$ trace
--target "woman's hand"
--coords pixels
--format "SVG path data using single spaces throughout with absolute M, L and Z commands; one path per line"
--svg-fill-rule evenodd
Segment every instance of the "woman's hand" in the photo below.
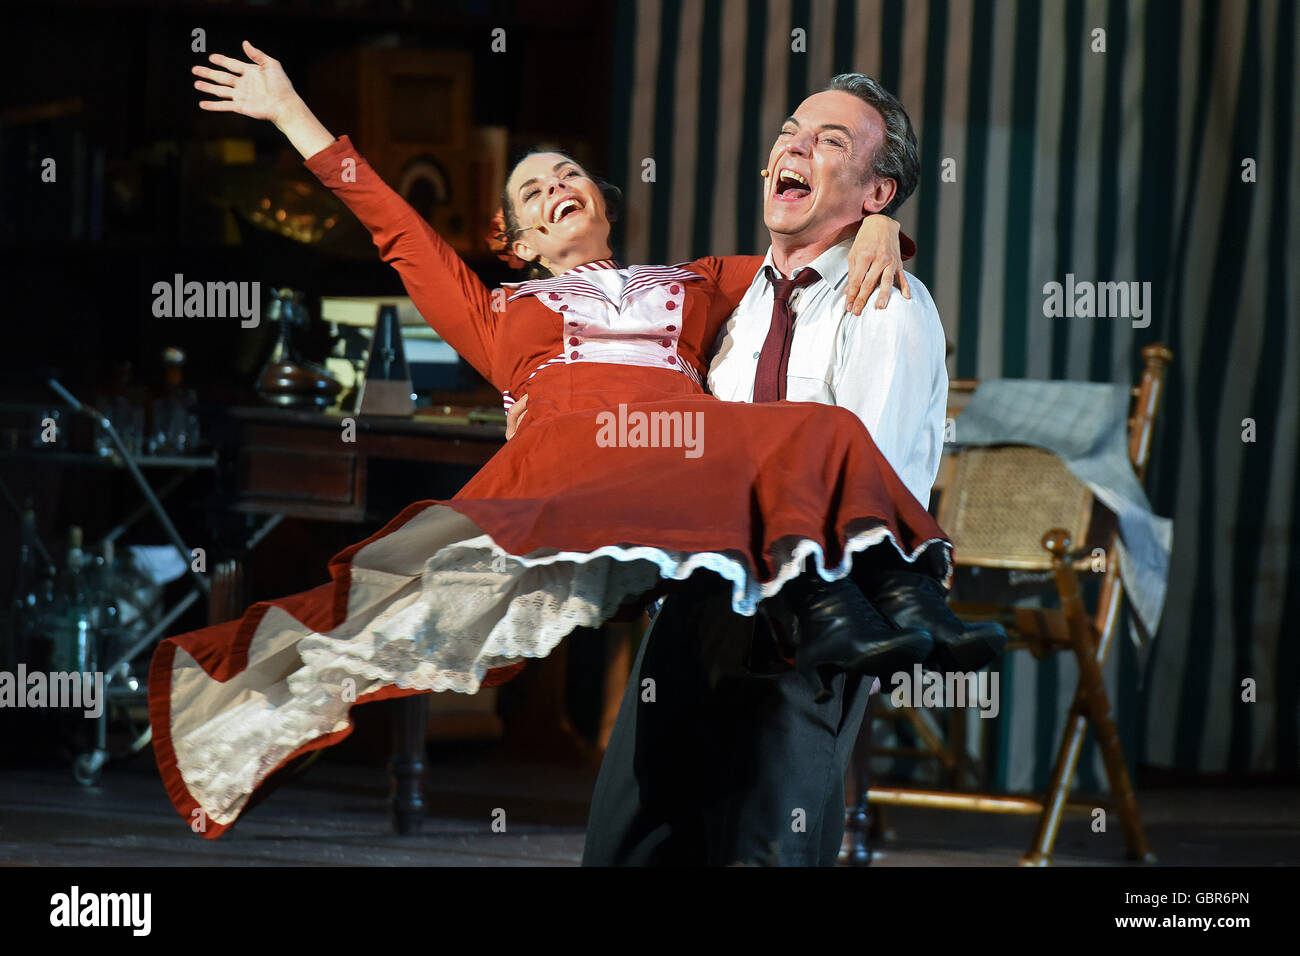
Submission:
M 505 436 L 507 440 L 511 439 L 517 431 L 521 420 L 526 413 L 526 409 L 528 397 L 525 395 L 513 403 L 507 414 L 506 432 Z
M 200 101 L 200 108 L 212 111 L 233 111 L 254 119 L 266 119 L 278 124 L 300 100 L 280 63 L 244 40 L 243 48 L 251 63 L 214 53 L 208 59 L 222 70 L 199 66 L 192 67 L 192 73 L 211 82 L 196 81 L 194 85 L 200 91 L 222 98 L 215 101 Z
M 849 254 L 848 263 L 849 268 L 846 286 L 846 309 L 859 316 L 867 301 L 879 285 L 876 309 L 886 308 L 894 284 L 898 285 L 905 298 L 911 298 L 906 276 L 903 270 L 899 240 L 900 224 L 887 216 L 875 214 L 864 219 Z
M 295 91 L 279 62 L 245 40 L 242 47 L 252 62 L 244 62 L 218 54 L 210 54 L 209 60 L 224 70 L 194 66 L 191 72 L 211 82 L 196 81 L 194 86 L 201 91 L 221 98 L 217 100 L 200 101 L 199 107 L 206 110 L 236 112 L 254 119 L 266 119 L 274 123 L 304 158 L 309 158 L 333 143 L 335 138 L 311 112 Z

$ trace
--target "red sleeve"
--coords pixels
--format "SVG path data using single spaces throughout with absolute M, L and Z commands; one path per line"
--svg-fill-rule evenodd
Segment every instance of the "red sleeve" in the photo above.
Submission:
M 736 255 L 719 257 L 705 257 L 692 263 L 702 271 L 712 276 L 718 285 L 720 299 L 728 304 L 728 312 L 734 311 L 752 283 L 765 257 Z M 900 230 L 899 238 L 901 259 L 906 261 L 916 256 L 916 246 L 913 240 Z
M 751 285 L 764 260 L 764 256 L 751 256 L 736 255 L 717 257 L 711 256 L 696 260 L 691 264 L 715 280 L 718 291 L 714 306 L 725 305 L 726 315 L 735 310 Z
M 382 259 L 397 270 L 412 301 L 426 322 L 462 357 L 493 385 L 492 366 L 493 345 L 502 315 L 491 308 L 492 293 L 421 216 L 379 177 L 369 164 L 358 153 L 346 134 L 304 161 L 304 165 L 353 212 L 370 233 Z

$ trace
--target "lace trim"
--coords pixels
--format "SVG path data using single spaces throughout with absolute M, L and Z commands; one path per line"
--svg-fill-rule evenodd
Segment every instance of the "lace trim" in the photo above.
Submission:
M 683 580 L 702 567 L 732 582 L 732 609 L 747 616 L 800 571 L 809 556 L 823 579 L 836 580 L 849 573 L 853 555 L 888 540 L 902 557 L 914 563 L 931 544 L 942 544 L 946 577 L 951 578 L 951 554 L 942 539 L 930 539 L 908 554 L 886 527 L 877 526 L 849 536 L 842 562 L 828 568 L 819 542 L 800 537 L 780 543 L 773 556 L 779 570 L 769 583 L 755 581 L 740 557 L 717 552 L 675 552 L 644 546 L 606 546 L 591 552 L 557 552 L 511 556 L 485 534 L 446 546 L 426 561 L 418 577 L 408 577 L 383 598 L 328 633 L 312 632 L 288 615 L 267 615 L 253 642 L 267 647 L 297 633 L 296 652 L 302 665 L 262 688 L 252 687 L 249 671 L 226 684 L 208 679 L 183 704 L 213 713 L 213 717 L 174 741 L 179 770 L 191 794 L 215 822 L 227 824 L 238 816 L 252 792 L 286 756 L 313 740 L 346 727 L 352 701 L 386 686 L 475 693 L 489 670 L 525 659 L 545 656 L 576 627 L 597 627 L 623 604 L 651 590 L 659 579 Z M 353 578 L 370 586 L 396 576 L 353 565 Z M 199 668 L 192 658 L 178 649 L 175 667 Z M 439 637 L 439 630 L 457 635 L 452 641 Z

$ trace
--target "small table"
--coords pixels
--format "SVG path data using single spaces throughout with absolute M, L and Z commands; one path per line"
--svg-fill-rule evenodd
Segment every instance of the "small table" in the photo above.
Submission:
M 419 409 L 413 418 L 343 414 L 336 412 L 262 406 L 230 408 L 224 443 L 234 449 L 236 469 L 234 510 L 317 520 L 360 522 L 366 517 L 369 465 L 378 458 L 442 464 L 482 466 L 504 445 L 504 414 L 453 406 Z M 353 440 L 345 440 L 345 428 L 351 428 Z
M 362 522 L 367 516 L 370 465 L 377 460 L 399 460 L 434 464 L 482 466 L 504 445 L 505 437 L 504 413 L 454 405 L 418 409 L 413 417 L 363 415 L 333 411 L 262 406 L 239 406 L 228 409 L 225 419 L 216 423 L 218 438 L 234 465 L 232 511 L 338 522 Z M 420 694 L 394 699 L 390 802 L 395 831 L 402 834 L 419 832 L 425 813 L 423 782 L 428 695 Z

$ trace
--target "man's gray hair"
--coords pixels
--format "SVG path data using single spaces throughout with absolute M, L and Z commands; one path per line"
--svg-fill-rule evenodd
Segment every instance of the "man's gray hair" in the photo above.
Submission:
M 863 182 L 872 177 L 895 180 L 897 186 L 895 195 L 889 204 L 880 211 L 890 217 L 915 190 L 919 177 L 919 151 L 916 136 L 909 118 L 900 101 L 871 77 L 858 73 L 844 73 L 833 77 L 825 89 L 849 93 L 861 99 L 880 113 L 884 121 L 885 134 L 870 163 Z

